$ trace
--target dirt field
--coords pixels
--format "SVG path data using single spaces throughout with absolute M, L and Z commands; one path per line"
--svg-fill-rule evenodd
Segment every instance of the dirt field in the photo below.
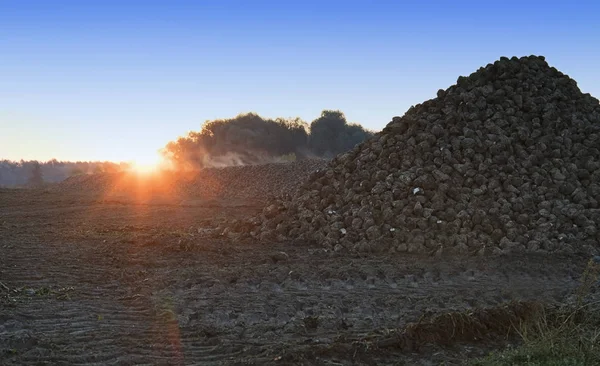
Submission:
M 0 365 L 90 364 L 109 365 L 305 364 L 309 365 L 382 364 L 458 364 L 513 341 L 492 331 L 456 331 L 448 337 L 427 337 L 427 331 L 409 341 L 402 330 L 411 322 L 427 321 L 432 315 L 513 304 L 515 320 L 519 317 L 517 301 L 550 304 L 563 301 L 572 294 L 588 258 L 532 255 L 501 257 L 465 257 L 452 260 L 395 254 L 370 255 L 364 259 L 356 254 L 329 252 L 300 243 L 231 242 L 203 235 L 201 229 L 227 218 L 241 218 L 258 212 L 261 206 L 247 202 L 195 201 L 193 205 L 145 205 L 96 200 L 85 196 L 22 190 L 0 190 Z

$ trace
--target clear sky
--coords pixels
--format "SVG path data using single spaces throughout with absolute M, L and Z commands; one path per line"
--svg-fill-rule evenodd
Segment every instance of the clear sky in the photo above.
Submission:
M 190 130 L 198 130 L 205 120 L 230 117 L 251 110 L 267 117 L 300 117 L 310 123 L 324 109 L 341 109 L 349 120 L 375 130 L 383 128 L 395 115 L 401 115 L 412 105 L 434 97 L 438 89 L 454 84 L 458 76 L 470 73 L 501 56 L 545 55 L 550 64 L 574 78 L 583 91 L 600 97 L 600 2 L 504 1 L 284 1 L 214 1 L 0 0 L 0 159 L 79 160 L 148 160 L 161 146 Z

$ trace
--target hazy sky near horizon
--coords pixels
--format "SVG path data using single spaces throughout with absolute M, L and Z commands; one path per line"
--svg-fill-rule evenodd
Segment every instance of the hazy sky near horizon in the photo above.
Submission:
M 0 0 L 0 159 L 79 160 L 148 161 L 164 144 L 191 130 L 198 130 L 205 120 L 225 118 L 252 111 L 267 117 L 300 117 L 309 123 L 324 109 L 341 109 L 349 120 L 377 131 L 414 104 L 435 97 L 437 90 L 454 84 L 459 75 L 466 75 L 502 56 L 545 55 L 549 63 L 577 80 L 582 91 L 600 97 L 600 27 L 597 18 L 600 13 L 600 2 L 499 1 L 218 1 Z

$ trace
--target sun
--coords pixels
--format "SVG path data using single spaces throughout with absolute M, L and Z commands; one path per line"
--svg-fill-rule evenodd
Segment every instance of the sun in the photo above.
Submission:
M 157 154 L 148 154 L 150 155 L 140 156 L 133 160 L 131 163 L 132 170 L 138 173 L 146 174 L 153 173 L 158 171 L 161 165 L 162 161 L 161 157 Z

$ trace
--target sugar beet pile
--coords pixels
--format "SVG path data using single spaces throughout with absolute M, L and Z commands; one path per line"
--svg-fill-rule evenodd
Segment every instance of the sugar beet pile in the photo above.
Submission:
M 598 200 L 600 196 L 600 109 L 598 100 L 580 91 L 575 81 L 548 65 L 543 57 L 530 56 L 521 58 L 503 58 L 480 69 L 467 77 L 459 77 L 457 83 L 446 90 L 439 90 L 436 98 L 410 108 L 403 117 L 395 117 L 378 135 L 331 161 L 327 168 L 313 174 L 292 199 L 278 200 L 264 209 L 259 217 L 227 230 L 228 235 L 252 236 L 264 240 L 296 239 L 316 242 L 335 250 L 347 249 L 368 252 L 388 250 L 406 252 L 449 253 L 505 253 L 513 251 L 537 251 L 594 252 L 598 246 L 600 215 Z

